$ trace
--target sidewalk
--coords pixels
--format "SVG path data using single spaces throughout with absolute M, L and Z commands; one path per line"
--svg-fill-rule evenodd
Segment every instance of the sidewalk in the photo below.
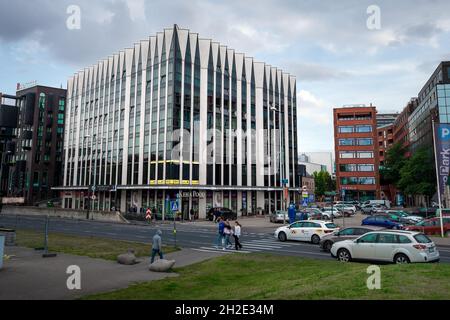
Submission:
M 179 275 L 175 273 L 157 273 L 148 271 L 148 260 L 144 259 L 138 264 L 131 266 L 121 265 L 113 261 L 63 254 L 59 254 L 54 258 L 42 258 L 42 252 L 19 247 L 6 247 L 5 254 L 12 257 L 4 262 L 4 266 L 0 273 L 0 300 L 61 300 L 76 299 L 86 295 L 110 291 L 128 287 L 134 283 L 158 280 Z M 188 249 L 183 250 L 168 254 L 164 257 L 170 260 L 176 260 L 175 268 L 197 263 L 221 255 L 213 252 L 200 252 Z M 67 267 L 73 265 L 79 266 L 81 270 L 81 290 L 68 290 L 66 283 L 70 274 L 66 274 Z

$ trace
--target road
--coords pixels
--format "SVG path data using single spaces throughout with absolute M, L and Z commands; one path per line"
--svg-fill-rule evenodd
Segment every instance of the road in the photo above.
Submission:
M 97 237 L 150 243 L 157 229 L 161 229 L 163 233 L 163 242 L 167 245 L 175 245 L 174 225 L 161 223 L 150 226 L 144 225 L 133 225 L 91 221 L 51 218 L 49 225 L 50 232 L 56 232 L 65 234 Z M 291 242 L 280 242 L 272 236 L 274 230 L 266 228 L 249 228 L 244 229 L 242 236 L 243 253 L 250 253 L 254 252 L 313 258 L 328 259 L 332 260 L 330 254 L 321 251 L 318 246 L 309 243 Z M 214 248 L 217 236 L 216 228 L 207 226 L 188 225 L 176 222 L 176 244 L 181 247 L 190 248 L 200 251 L 213 251 L 228 254 L 234 253 L 234 249 L 225 251 Z M 44 232 L 46 218 L 33 216 L 16 216 L 0 214 L 0 226 L 18 229 L 26 229 Z M 438 247 L 441 257 L 441 262 L 450 262 L 450 247 Z

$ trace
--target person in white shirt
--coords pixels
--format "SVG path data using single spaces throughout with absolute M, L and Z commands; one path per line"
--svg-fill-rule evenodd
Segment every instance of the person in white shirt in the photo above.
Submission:
M 241 226 L 239 222 L 237 220 L 235 223 L 234 232 L 233 237 L 234 235 L 235 243 L 235 250 L 243 249 L 242 248 L 242 246 L 240 242 L 241 230 Z

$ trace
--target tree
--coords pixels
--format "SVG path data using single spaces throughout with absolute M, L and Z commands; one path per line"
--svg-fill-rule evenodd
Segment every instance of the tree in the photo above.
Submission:
M 400 180 L 400 172 L 403 167 L 407 161 L 405 156 L 406 150 L 401 143 L 394 143 L 387 151 L 385 157 L 384 166 L 380 168 L 381 185 L 386 185 L 391 184 L 397 186 Z
M 315 184 L 315 196 L 318 197 L 324 196 L 326 192 L 335 190 L 335 182 L 327 171 L 321 171 L 319 172 L 315 172 L 313 173 Z
M 436 183 L 433 162 L 433 156 L 428 148 L 423 148 L 415 152 L 411 158 L 405 161 L 404 165 L 400 170 L 400 178 L 398 182 L 398 186 L 405 194 L 414 195 L 426 195 L 431 197 L 436 192 Z

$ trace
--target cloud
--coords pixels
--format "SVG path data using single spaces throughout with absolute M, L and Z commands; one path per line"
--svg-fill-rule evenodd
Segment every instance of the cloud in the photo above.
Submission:
M 332 119 L 331 112 L 332 114 L 332 109 L 331 105 L 326 102 L 322 99 L 318 98 L 308 91 L 304 90 L 300 90 L 298 94 L 298 100 L 299 116 L 302 120 L 302 122 L 312 122 L 319 125 L 329 125 L 332 123 Z
M 350 73 L 333 68 L 318 64 L 314 63 L 308 63 L 294 62 L 292 63 L 287 63 L 287 70 L 292 73 L 296 75 L 298 80 L 302 82 L 309 81 L 324 81 L 334 79 L 339 79 L 349 77 Z

